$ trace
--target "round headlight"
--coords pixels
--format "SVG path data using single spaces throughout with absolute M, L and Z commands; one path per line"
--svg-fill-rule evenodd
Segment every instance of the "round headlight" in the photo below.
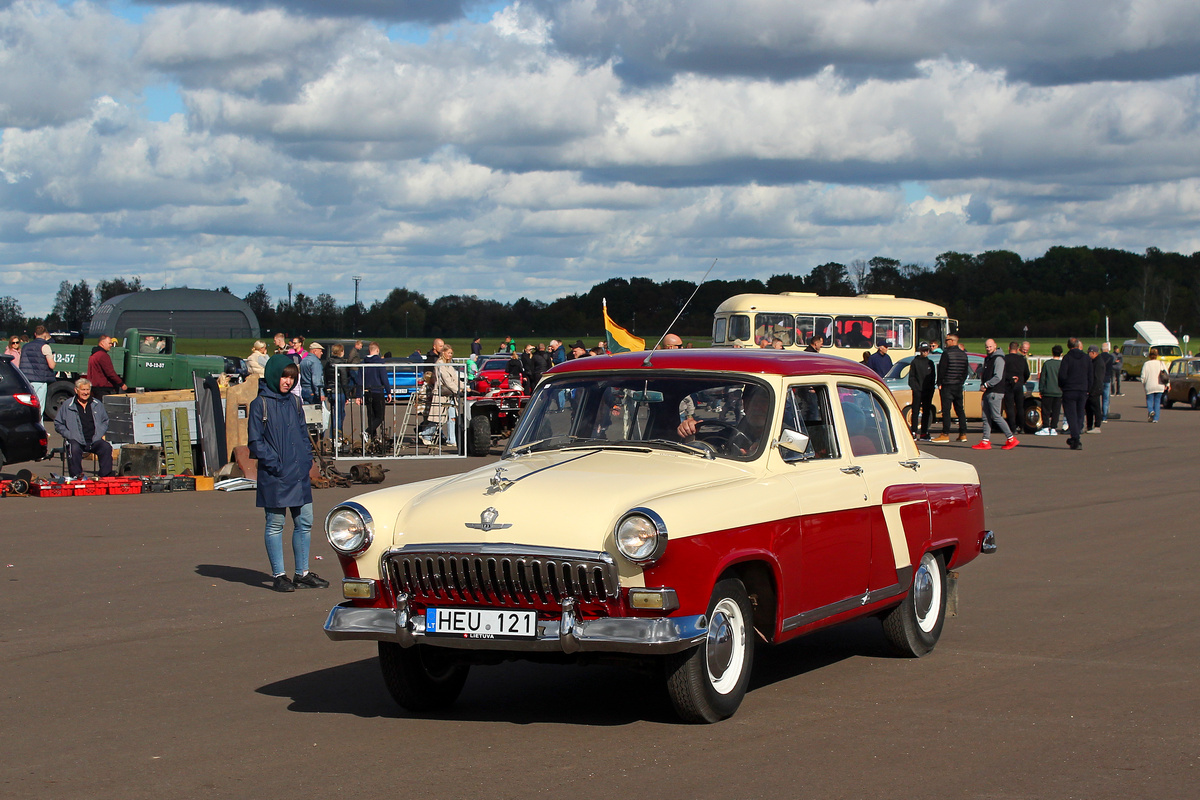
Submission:
M 614 533 L 617 550 L 628 560 L 640 564 L 654 561 L 661 557 L 667 545 L 667 529 L 661 518 L 649 509 L 640 508 L 629 511 L 618 523 Z
M 354 504 L 335 507 L 328 515 L 326 521 L 326 536 L 331 546 L 340 553 L 347 555 L 355 555 L 363 551 L 371 544 L 373 533 L 371 516 L 360 506 Z

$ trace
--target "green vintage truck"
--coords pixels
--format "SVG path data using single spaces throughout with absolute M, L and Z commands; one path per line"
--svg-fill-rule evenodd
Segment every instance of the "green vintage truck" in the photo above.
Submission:
M 193 388 L 193 372 L 205 375 L 219 375 L 224 372 L 225 360 L 219 356 L 202 356 L 178 354 L 175 348 L 175 336 L 169 332 L 132 328 L 126 330 L 109 352 L 114 368 L 126 383 L 130 390 L 141 389 L 152 391 Z M 45 416 L 50 420 L 54 419 L 60 406 L 74 394 L 73 380 L 86 375 L 88 361 L 95 344 L 65 344 L 52 341 L 51 346 L 56 362 L 57 380 L 48 386 Z

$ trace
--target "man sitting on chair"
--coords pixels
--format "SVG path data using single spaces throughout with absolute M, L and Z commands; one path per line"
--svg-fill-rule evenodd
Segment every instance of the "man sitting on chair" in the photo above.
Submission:
M 75 381 L 75 397 L 61 406 L 54 423 L 56 431 L 62 436 L 68 449 L 68 464 L 69 476 L 75 479 L 83 479 L 82 456 L 84 452 L 94 453 L 99 459 L 99 476 L 104 477 L 113 476 L 112 446 L 103 438 L 107 431 L 109 420 L 102 404 L 92 399 L 92 385 L 85 377 Z

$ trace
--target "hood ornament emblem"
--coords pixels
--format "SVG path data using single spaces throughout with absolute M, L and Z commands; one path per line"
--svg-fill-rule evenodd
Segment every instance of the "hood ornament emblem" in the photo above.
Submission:
M 499 513 L 494 507 L 489 507 L 480 514 L 480 523 L 463 523 L 466 527 L 483 531 L 485 532 L 497 529 L 506 529 L 513 526 L 509 523 L 496 523 Z
M 491 478 L 489 482 L 489 487 L 486 493 L 491 494 L 501 492 L 507 489 L 515 483 L 515 481 L 504 476 L 504 473 L 507 468 L 504 466 L 498 466 L 495 473 Z

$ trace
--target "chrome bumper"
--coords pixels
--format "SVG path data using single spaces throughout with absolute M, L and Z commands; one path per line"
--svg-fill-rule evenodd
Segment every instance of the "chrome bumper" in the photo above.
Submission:
M 989 530 L 983 532 L 981 539 L 981 543 L 980 552 L 983 554 L 992 554 L 996 552 L 997 548 L 994 532 Z
M 707 622 L 704 616 L 640 618 L 607 618 L 580 620 L 576 617 L 573 602 L 564 602 L 562 617 L 557 620 L 538 620 L 536 637 L 523 639 L 474 639 L 425 635 L 421 618 L 414 619 L 408 612 L 406 602 L 400 601 L 397 609 L 361 608 L 342 603 L 332 609 L 323 627 L 330 640 L 374 640 L 395 642 L 406 648 L 418 644 L 457 649 L 526 652 L 612 652 L 636 654 L 669 654 L 683 651 L 701 643 L 706 636 Z

